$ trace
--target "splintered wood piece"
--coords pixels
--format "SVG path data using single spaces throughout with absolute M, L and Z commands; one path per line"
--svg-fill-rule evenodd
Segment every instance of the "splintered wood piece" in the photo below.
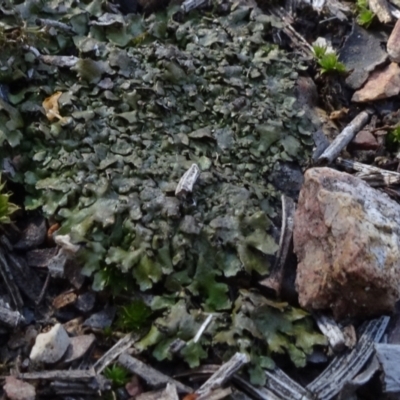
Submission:
M 326 336 L 328 340 L 330 345 L 334 352 L 338 352 L 342 351 L 345 347 L 345 338 L 340 328 L 336 322 L 332 317 L 316 312 L 314 315 L 316 322 L 322 333 Z
M 111 363 L 121 354 L 131 347 L 133 344 L 141 338 L 141 335 L 133 333 L 130 333 L 123 337 L 100 358 L 96 362 L 93 367 L 98 375 Z
M 400 358 L 400 345 L 390 344 L 381 344 L 375 343 L 375 350 L 376 354 L 383 371 L 384 393 L 396 393 L 400 392 L 400 376 L 399 372 Z
M 400 183 L 400 173 L 397 172 L 384 170 L 380 168 L 373 166 L 360 163 L 360 162 L 338 158 L 336 161 L 336 165 L 349 169 L 354 170 L 360 172 L 356 176 L 366 181 L 372 185 L 370 186 L 385 186 L 394 185 Z
M 329 164 L 333 162 L 339 155 L 344 148 L 348 145 L 358 132 L 365 126 L 369 119 L 369 114 L 365 111 L 360 112 L 333 141 L 330 145 L 322 154 L 317 161 L 318 164 Z
M 283 399 L 290 400 L 310 400 L 314 398 L 311 393 L 289 377 L 279 368 L 276 368 L 272 371 L 264 371 L 267 377 L 266 388 L 270 390 Z
M 295 204 L 292 199 L 282 194 L 282 224 L 279 244 L 279 248 L 275 264 L 269 276 L 260 282 L 260 284 L 274 290 L 278 297 L 279 295 L 280 297 L 285 269 L 292 246 L 292 242 L 294 225 Z
M 137 375 L 146 381 L 150 386 L 157 387 L 163 386 L 169 383 L 174 384 L 180 393 L 192 393 L 193 389 L 160 372 L 148 365 L 139 360 L 132 357 L 127 354 L 121 354 L 118 359 L 118 363 L 133 373 Z
M 11 272 L 11 268 L 8 263 L 3 251 L 0 247 L 0 273 L 3 280 L 6 286 L 8 293 L 10 296 L 14 307 L 19 310 L 23 307 L 24 304 L 18 287 Z
M 168 383 L 165 389 L 156 391 L 147 392 L 139 395 L 134 398 L 137 400 L 179 400 L 179 397 L 177 391 L 176 386 L 170 383 Z
M 360 338 L 354 349 L 345 351 L 340 355 L 335 358 L 319 377 L 309 384 L 306 388 L 319 399 L 324 400 L 329 400 L 339 393 L 347 382 L 352 379 L 357 375 L 374 352 L 374 342 L 379 342 L 383 335 L 389 322 L 390 318 L 386 315 L 363 324 L 359 331 Z
M 5 307 L 1 306 L 0 307 L 0 322 L 5 325 L 13 328 L 17 327 L 20 323 L 24 321 L 24 317 L 17 311 L 13 311 Z
M 94 369 L 90 370 L 63 370 L 41 371 L 37 372 L 21 373 L 17 374 L 17 379 L 28 380 L 58 380 L 62 381 L 73 380 L 88 381 L 96 376 Z
M 209 395 L 214 389 L 219 388 L 235 374 L 242 366 L 250 361 L 248 355 L 241 353 L 237 353 L 232 356 L 230 360 L 225 363 L 195 392 L 199 395 L 198 400 L 207 399 Z
M 184 174 L 181 178 L 178 184 L 175 192 L 175 196 L 179 198 L 180 197 L 184 197 L 189 193 L 193 192 L 193 187 L 198 178 L 200 174 L 200 170 L 197 164 L 192 164 L 192 165 Z

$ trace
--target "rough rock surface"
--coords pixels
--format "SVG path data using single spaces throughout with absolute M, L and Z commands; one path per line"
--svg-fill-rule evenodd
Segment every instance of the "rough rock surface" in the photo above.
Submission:
M 372 188 L 358 178 L 329 168 L 312 168 L 305 173 L 305 181 L 299 197 L 298 208 L 295 215 L 294 240 L 294 250 L 299 260 L 296 282 L 296 287 L 299 294 L 299 301 L 302 306 L 309 309 L 332 309 L 336 319 L 351 316 L 366 316 L 385 313 L 392 310 L 399 295 L 400 269 L 400 206 L 386 195 Z
M 373 72 L 364 86 L 353 94 L 352 101 L 357 102 L 365 102 L 387 98 L 398 95 L 400 91 L 400 67 L 396 63 L 392 63 L 383 69 Z
M 387 45 L 387 51 L 389 55 L 391 60 L 398 63 L 400 62 L 400 20 L 398 20 L 388 40 Z
M 70 339 L 68 335 L 62 325 L 56 324 L 51 330 L 45 333 L 42 333 L 37 336 L 35 344 L 32 349 L 30 355 L 30 359 L 35 362 L 52 364 L 60 360 L 65 353 L 67 349 L 70 344 Z

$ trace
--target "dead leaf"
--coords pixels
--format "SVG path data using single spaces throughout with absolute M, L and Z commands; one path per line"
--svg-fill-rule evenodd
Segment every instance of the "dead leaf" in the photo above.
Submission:
M 63 121 L 65 119 L 59 114 L 58 101 L 58 100 L 62 94 L 62 92 L 58 91 L 43 101 L 42 105 L 46 112 L 46 117 L 47 117 L 49 121 L 52 121 L 56 118 Z

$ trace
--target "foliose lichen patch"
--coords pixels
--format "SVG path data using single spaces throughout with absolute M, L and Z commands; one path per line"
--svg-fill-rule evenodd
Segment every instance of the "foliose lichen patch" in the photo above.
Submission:
M 100 0 L 81 2 L 55 0 L 44 4 L 34 1 L 24 1 L 0 28 L 1 38 L 16 32 L 20 18 L 32 27 L 38 17 L 64 23 L 72 29 L 44 23 L 45 28 L 22 31 L 25 47 L 11 56 L 12 46 L 0 56 L 2 81 L 10 83 L 11 91 L 0 99 L 0 136 L 5 150 L 14 153 L 18 171 L 13 179 L 23 182 L 29 193 L 25 203 L 28 209 L 42 208 L 45 214 L 62 222 L 60 234 L 70 234 L 73 241 L 84 245 L 80 255 L 84 274 L 94 276 L 94 289 L 99 290 L 108 285 L 116 289 L 127 288 L 132 277 L 133 291 L 150 293 L 152 310 L 166 310 L 153 324 L 149 334 L 138 347 L 151 347 L 157 359 L 171 358 L 170 345 L 177 337 L 188 342 L 180 355 L 193 367 L 209 354 L 210 346 L 220 346 L 222 358 L 239 349 L 250 353 L 254 362 L 250 372 L 254 382 L 262 382 L 265 377 L 261 368 L 272 366 L 271 353 L 287 351 L 296 365 L 304 365 L 313 345 L 326 343 L 324 338 L 315 332 L 305 312 L 267 298 L 241 287 L 237 275 L 255 274 L 266 275 L 278 247 L 271 220 L 275 216 L 280 194 L 268 181 L 268 176 L 278 161 L 306 162 L 312 128 L 296 104 L 293 88 L 302 62 L 267 41 L 271 29 L 279 23 L 257 9 L 235 2 L 226 16 L 211 12 L 194 12 L 175 22 L 173 8 L 146 18 L 138 15 L 123 16 L 106 12 Z M 181 176 L 195 163 L 201 172 L 191 194 L 182 199 L 174 195 Z M 42 102 L 57 93 L 56 112 L 58 116 L 50 121 L 43 111 Z M 216 313 L 213 321 L 198 343 L 191 341 L 208 312 Z

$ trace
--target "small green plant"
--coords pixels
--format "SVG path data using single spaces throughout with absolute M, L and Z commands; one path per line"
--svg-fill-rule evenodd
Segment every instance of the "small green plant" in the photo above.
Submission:
M 315 56 L 318 60 L 322 58 L 326 53 L 327 49 L 325 46 L 315 45 L 314 44 L 313 49 Z
M 11 222 L 10 217 L 13 213 L 19 209 L 20 208 L 16 205 L 10 202 L 9 199 L 11 195 L 10 193 L 4 193 L 3 191 L 5 186 L 5 182 L 1 183 L 1 174 L 0 177 L 0 224 L 9 223 Z
M 388 133 L 386 137 L 386 142 L 389 149 L 392 150 L 396 151 L 399 146 L 400 142 L 400 126 L 397 126 L 389 132 Z
M 117 388 L 123 386 L 130 381 L 129 372 L 124 368 L 115 364 L 110 367 L 107 367 L 104 371 L 104 376 L 108 379 L 112 381 L 113 388 Z
M 317 62 L 321 68 L 321 74 L 333 72 L 343 73 L 346 72 L 346 68 L 344 64 L 338 60 L 338 57 L 336 53 L 327 53 L 326 47 L 315 45 L 313 49 Z
M 134 331 L 139 329 L 146 325 L 152 313 L 151 309 L 141 300 L 134 300 L 131 304 L 121 308 L 119 316 L 117 321 L 117 325 L 121 330 L 126 331 Z
M 369 8 L 367 0 L 357 0 L 357 11 L 358 9 L 357 23 L 362 26 L 366 28 L 368 28 L 372 22 L 375 16 L 375 15 Z

